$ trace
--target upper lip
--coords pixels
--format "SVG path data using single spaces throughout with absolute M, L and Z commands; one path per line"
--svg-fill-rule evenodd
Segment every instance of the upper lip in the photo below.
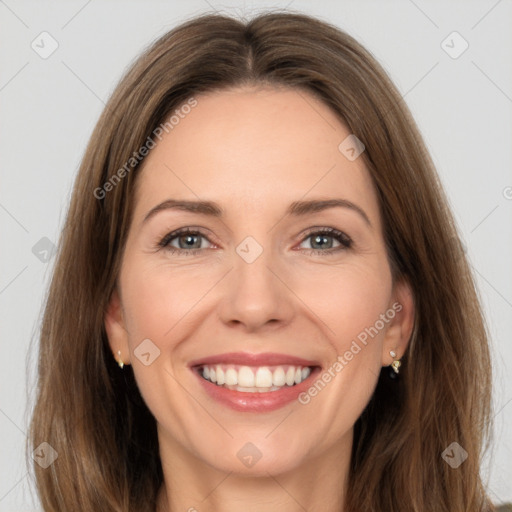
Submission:
M 189 367 L 204 365 L 225 364 L 229 364 L 251 366 L 276 366 L 280 365 L 307 366 L 319 366 L 319 362 L 312 360 L 308 360 L 295 356 L 284 354 L 267 352 L 258 354 L 243 352 L 230 352 L 206 357 L 194 360 L 189 363 Z

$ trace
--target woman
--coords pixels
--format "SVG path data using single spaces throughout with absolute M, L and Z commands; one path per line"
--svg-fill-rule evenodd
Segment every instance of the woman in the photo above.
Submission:
M 301 14 L 275 13 L 262 15 L 246 23 L 217 14 L 193 18 L 162 37 L 137 60 L 114 92 L 93 133 L 77 177 L 44 316 L 41 338 L 38 398 L 31 427 L 31 450 L 47 442 L 58 455 L 50 466 L 34 465 L 44 511 L 62 511 L 295 510 L 364 511 L 492 511 L 480 475 L 480 462 L 490 423 L 490 362 L 486 330 L 474 286 L 438 177 L 409 111 L 381 66 L 354 39 L 329 24 Z

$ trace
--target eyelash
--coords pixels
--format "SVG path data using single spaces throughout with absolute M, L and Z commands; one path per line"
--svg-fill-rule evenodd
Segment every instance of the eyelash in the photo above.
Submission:
M 349 249 L 352 247 L 353 241 L 344 233 L 333 228 L 329 228 L 317 228 L 308 232 L 304 237 L 301 243 L 313 235 L 327 235 L 336 239 L 341 245 L 338 247 L 325 250 L 313 249 L 304 249 L 310 254 L 333 255 L 341 251 Z M 181 228 L 166 235 L 158 244 L 158 249 L 164 249 L 172 254 L 180 253 L 189 256 L 194 256 L 205 249 L 190 249 L 192 250 L 180 249 L 169 246 L 171 241 L 181 235 L 185 234 L 194 235 L 194 236 L 199 235 L 209 240 L 207 236 L 199 230 L 188 228 Z

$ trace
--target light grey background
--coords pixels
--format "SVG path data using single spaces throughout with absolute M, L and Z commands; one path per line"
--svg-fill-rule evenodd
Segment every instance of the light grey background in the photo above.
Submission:
M 28 1 L 0 0 L 0 163 L 0 308 L 1 320 L 0 395 L 0 512 L 41 510 L 31 496 L 30 478 L 24 459 L 25 434 L 30 410 L 37 347 L 29 344 L 37 335 L 42 303 L 54 259 L 45 262 L 43 236 L 56 243 L 68 204 L 71 185 L 95 122 L 121 74 L 145 46 L 191 15 L 214 10 L 247 17 L 265 8 L 288 8 L 316 15 L 343 28 L 365 45 L 383 64 L 409 104 L 431 152 L 451 202 L 476 278 L 490 328 L 495 369 L 495 442 L 486 464 L 490 494 L 496 502 L 512 501 L 512 376 L 512 265 L 512 121 L 512 4 L 511 0 L 449 1 L 406 0 L 382 1 L 330 1 L 218 2 L 214 0 L 176 1 Z M 43 30 L 58 42 L 58 49 L 45 60 L 31 48 L 32 41 L 40 52 L 50 49 L 50 39 L 41 40 Z M 451 32 L 457 31 L 470 47 L 456 59 L 444 51 L 458 52 L 464 42 Z

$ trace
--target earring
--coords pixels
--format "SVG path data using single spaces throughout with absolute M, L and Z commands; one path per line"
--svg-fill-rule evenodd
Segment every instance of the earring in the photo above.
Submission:
M 394 360 L 391 365 L 392 370 L 397 374 L 399 373 L 399 369 L 401 365 L 401 361 L 399 359 L 395 359 L 397 356 L 396 352 L 392 350 L 388 353 L 390 353 L 390 355 Z
M 119 349 L 118 352 L 117 352 L 119 356 L 119 357 L 118 361 L 117 361 L 120 368 L 123 369 L 124 365 L 124 361 L 123 363 L 121 356 L 121 352 Z

